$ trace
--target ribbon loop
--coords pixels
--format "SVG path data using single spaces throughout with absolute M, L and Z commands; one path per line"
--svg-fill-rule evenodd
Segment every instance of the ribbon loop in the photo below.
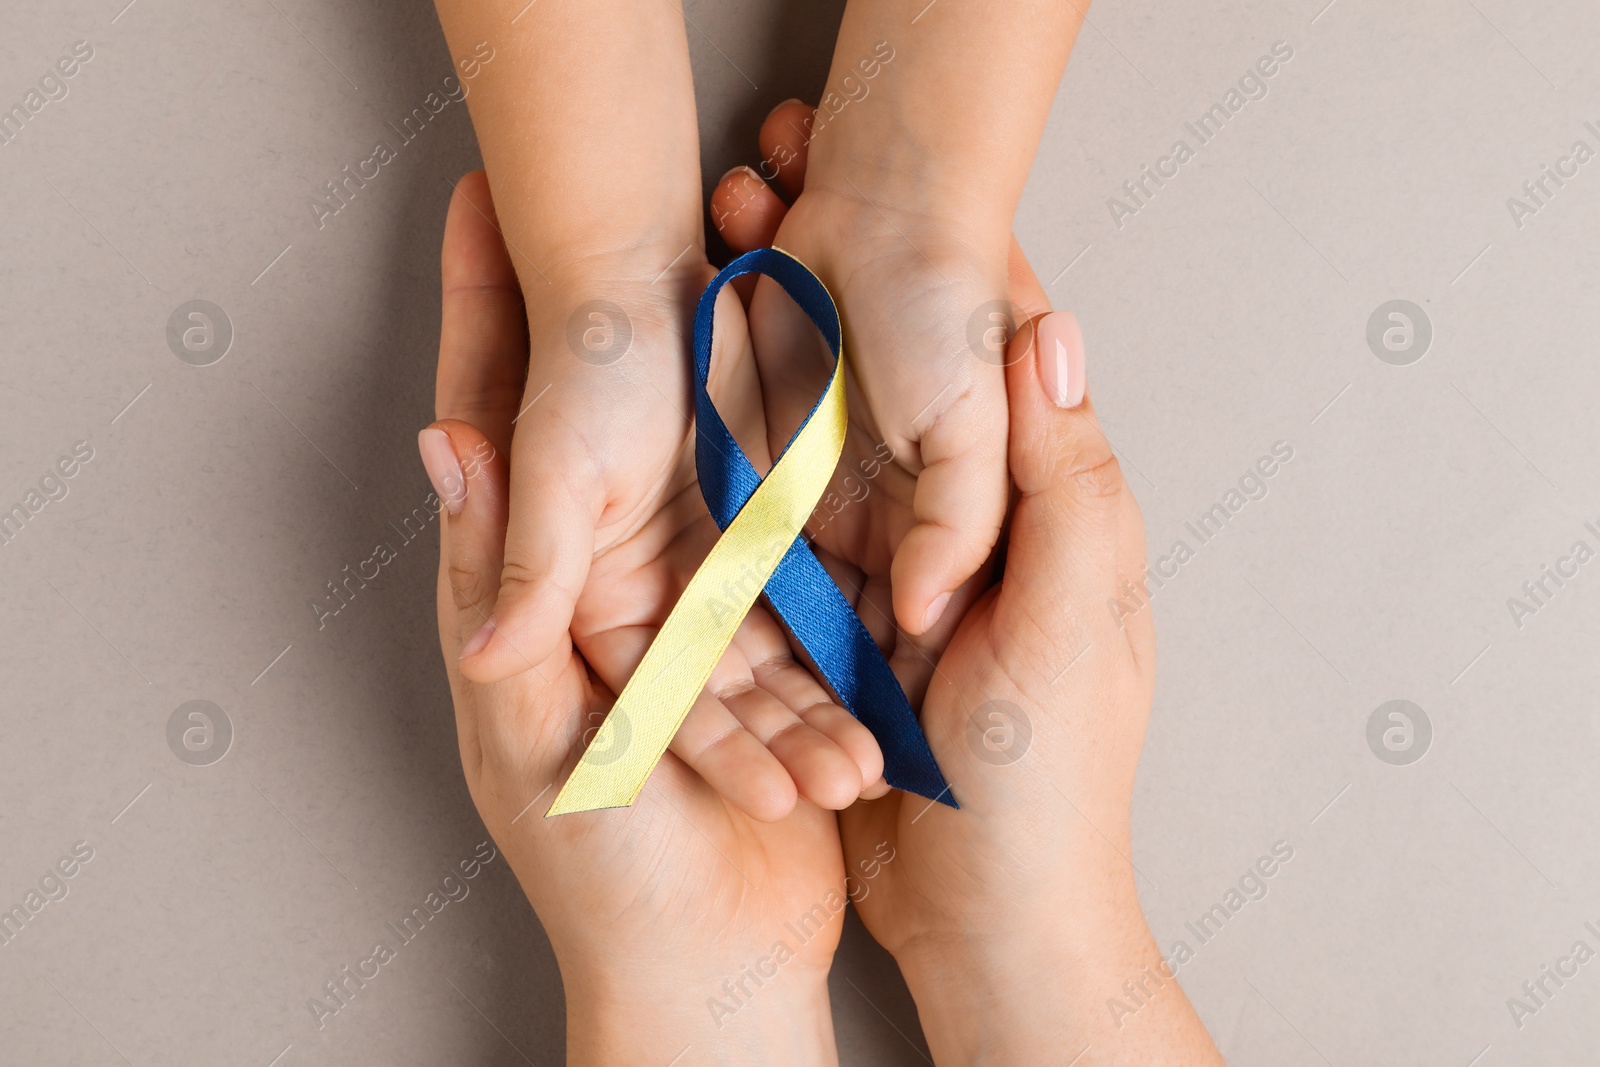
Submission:
M 824 284 L 795 257 L 774 247 L 741 255 L 716 275 L 700 298 L 694 326 L 697 471 L 703 499 L 723 533 L 690 581 L 546 816 L 631 805 L 757 597 L 762 594 L 810 659 L 835 697 L 873 733 L 883 752 L 889 785 L 955 806 L 914 713 L 890 667 L 851 606 L 801 536 L 807 518 L 822 495 L 842 452 L 847 426 L 841 327 L 837 309 Z M 824 392 L 763 479 L 728 430 L 707 391 L 716 296 L 730 280 L 751 273 L 767 274 L 782 286 L 820 330 L 836 360 Z

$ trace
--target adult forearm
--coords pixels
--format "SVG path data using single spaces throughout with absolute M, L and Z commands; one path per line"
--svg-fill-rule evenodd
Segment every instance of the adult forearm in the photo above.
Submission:
M 913 947 L 898 956 L 937 1064 L 1018 1065 L 1074 1063 L 1074 1067 L 1200 1067 L 1224 1062 L 1153 942 L 1125 867 L 1091 880 L 1053 902 L 1039 901 L 1028 913 L 1048 918 L 1023 930 L 1002 926 L 962 942 Z
M 567 1046 L 569 1067 L 608 1067 L 615 1064 L 714 1064 L 723 1067 L 827 1067 L 838 1062 L 825 974 L 784 975 L 781 985 L 742 997 L 726 993 L 702 977 L 685 972 L 652 977 L 637 970 L 601 978 L 581 968 L 562 966 L 567 998 Z

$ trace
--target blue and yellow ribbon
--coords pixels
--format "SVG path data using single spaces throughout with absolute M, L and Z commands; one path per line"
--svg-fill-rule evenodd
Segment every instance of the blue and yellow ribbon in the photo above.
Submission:
M 847 426 L 841 326 L 836 306 L 823 283 L 797 259 L 778 249 L 760 249 L 738 257 L 715 277 L 700 298 L 695 319 L 696 461 L 702 495 L 722 534 L 685 589 L 546 816 L 632 805 L 757 597 L 763 594 L 840 702 L 870 729 L 883 751 L 889 785 L 956 806 L 902 688 L 850 604 L 801 537 L 804 523 L 825 490 L 842 452 Z M 716 295 L 730 280 L 755 272 L 775 279 L 819 328 L 836 359 L 824 392 L 766 476 L 759 475 L 726 427 L 707 391 Z

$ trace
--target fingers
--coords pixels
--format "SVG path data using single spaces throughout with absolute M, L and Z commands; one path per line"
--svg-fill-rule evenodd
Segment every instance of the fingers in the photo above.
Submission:
M 672 740 L 669 750 L 681 759 L 731 805 L 758 821 L 775 822 L 787 817 L 793 811 L 798 795 L 795 781 L 772 751 L 738 719 L 730 707 L 708 689 L 700 694 Z
M 758 137 L 763 161 L 760 172 L 746 166 L 732 168 L 718 183 L 711 196 L 711 216 L 720 235 L 736 254 L 771 245 L 788 208 L 761 175 L 772 175 L 791 198 L 803 191 L 814 112 L 814 108 L 797 100 L 788 100 L 776 106 L 763 122 Z
M 1016 322 L 1032 324 L 1031 320 L 1051 310 L 1051 305 L 1047 293 L 1034 272 L 1014 234 L 1009 245 L 1007 269 L 1009 296 Z M 1032 342 L 1024 338 L 1022 349 L 1014 356 L 1008 352 L 1007 361 L 1008 365 L 1024 357 Z
M 901 627 L 914 636 L 928 633 L 944 615 L 956 590 L 979 570 L 995 545 L 1004 516 L 1008 493 L 1004 428 L 1007 418 L 1004 393 L 975 387 L 938 416 L 919 441 L 924 466 L 918 475 L 912 505 L 916 522 L 896 550 L 890 573 L 895 615 Z
M 838 728 L 844 725 L 824 714 L 813 714 L 810 721 L 801 717 L 769 691 L 758 685 L 744 690 L 724 695 L 722 699 L 744 729 L 772 755 L 788 774 L 798 795 L 822 808 L 836 810 L 846 807 L 860 795 L 863 782 L 855 761 L 820 726 Z M 847 719 L 852 718 L 841 709 L 833 709 Z
M 782 733 L 786 746 L 772 749 L 795 780 L 800 795 L 820 807 L 838 810 L 850 805 L 862 792 L 863 786 L 882 778 L 883 758 L 878 743 L 869 730 L 845 709 L 837 705 L 807 669 L 786 654 L 756 666 L 752 672 L 754 683 L 767 696 L 762 706 L 770 713 L 764 725 L 738 705 L 734 709 L 746 726 L 765 740 Z
M 798 196 L 803 189 L 808 159 L 808 149 L 812 133 L 815 109 L 799 100 L 791 99 L 778 104 L 764 120 L 758 136 L 765 171 L 776 170 L 777 180 L 790 197 Z
M 825 692 L 786 652 L 781 632 L 767 615 L 749 617 L 669 743 L 669 750 L 729 803 L 758 821 L 774 822 L 789 816 L 799 798 L 828 809 L 843 809 L 863 793 L 863 784 L 882 777 L 882 757 L 872 736 L 846 712 L 831 705 Z M 602 682 L 620 690 L 632 666 L 640 659 L 657 632 L 654 626 L 632 626 L 596 635 L 590 639 Z M 752 668 L 752 656 L 763 662 Z
M 462 420 L 477 428 L 502 452 L 510 448 L 512 425 L 526 374 L 528 350 L 525 312 L 516 274 L 503 242 L 485 174 L 476 170 L 458 181 L 448 212 L 441 252 L 442 301 L 440 350 L 436 381 L 436 418 Z
M 770 246 L 787 211 L 786 207 L 777 195 L 754 170 L 745 165 L 729 170 L 718 183 L 712 194 L 710 205 L 711 216 L 720 235 L 735 253 L 742 253 L 758 248 Z

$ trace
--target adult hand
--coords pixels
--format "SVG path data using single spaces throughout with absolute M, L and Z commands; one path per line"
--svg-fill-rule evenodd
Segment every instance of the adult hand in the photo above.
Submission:
M 1088 400 L 1081 332 L 1070 313 L 1049 313 L 1049 300 L 1013 239 L 1007 266 L 1007 296 L 1021 325 L 1001 357 L 1009 407 L 1008 464 L 1016 492 L 1004 548 L 1004 575 L 946 630 L 944 651 L 897 634 L 895 666 L 909 690 L 927 680 L 920 721 L 962 809 L 956 811 L 898 791 L 841 812 L 846 858 L 854 869 L 890 848 L 892 856 L 856 907 L 867 927 L 901 964 L 938 1063 L 1056 1063 L 1082 1053 L 1077 1065 L 1222 1063 L 1161 958 L 1140 910 L 1131 862 L 1130 821 L 1133 781 L 1154 691 L 1154 630 L 1148 609 L 1120 618 L 1107 608 L 1145 573 L 1142 516 Z M 785 209 L 776 196 L 735 171 L 715 191 L 724 236 L 737 251 L 784 239 Z M 806 188 L 807 155 L 773 150 L 798 129 L 804 105 L 783 105 L 770 116 L 761 135 L 765 155 L 788 160 L 778 175 L 793 191 Z M 1148 998 L 1133 1021 L 1106 1009 L 1111 998 L 1127 1001 L 1126 981 Z M 845 509 L 838 526 L 869 518 Z M 759 303 L 751 307 L 752 328 L 760 335 Z
M 447 224 L 443 253 L 444 301 L 437 402 L 440 421 L 422 433 L 424 460 L 447 513 L 443 516 L 437 600 L 440 638 L 455 705 L 462 760 L 475 804 L 538 914 L 561 966 L 567 996 L 569 1063 L 669 1062 L 689 1045 L 699 1050 L 693 1062 L 834 1063 L 826 977 L 842 923 L 828 923 L 773 959 L 775 932 L 846 892 L 835 816 L 804 800 L 778 821 L 761 822 L 747 814 L 749 790 L 727 785 L 744 762 L 776 759 L 752 736 L 702 747 L 713 727 L 695 726 L 687 746 L 683 730 L 632 808 L 542 819 L 543 809 L 580 754 L 585 736 L 613 701 L 617 682 L 566 641 L 533 669 L 491 683 L 471 680 L 462 669 L 458 653 L 495 605 L 505 551 L 510 477 L 506 447 L 526 353 L 520 297 L 488 201 L 481 174 L 463 179 Z M 690 476 L 640 537 L 622 547 L 636 584 L 592 574 L 584 595 L 622 600 L 648 621 L 663 613 L 715 534 Z M 844 712 L 822 702 L 808 673 L 788 667 L 753 669 L 773 691 L 753 698 L 746 679 L 741 697 L 803 710 L 823 735 Z M 741 634 L 743 663 L 760 662 L 770 651 L 760 623 Z M 612 665 L 625 677 L 649 635 L 642 632 Z M 738 338 L 738 305 L 730 300 L 725 335 Z M 707 716 L 707 698 L 690 717 Z M 770 972 L 752 985 L 751 970 Z
M 899 857 L 859 908 L 866 927 L 900 962 L 938 1062 L 1045 1063 L 1078 1057 L 1077 1065 L 1223 1063 L 1158 952 L 1140 908 L 1131 861 L 1130 816 L 1135 771 L 1151 707 L 1155 662 L 1154 629 L 1148 609 L 1121 617 L 1107 608 L 1145 573 L 1143 520 L 1084 390 L 1083 342 L 1071 313 L 1054 312 L 1019 249 L 1012 249 L 1010 298 L 1030 319 L 1011 343 L 1006 374 L 1010 410 L 1009 465 L 1017 491 L 1001 580 L 968 611 L 935 669 L 922 709 L 923 728 L 963 807 L 957 812 L 898 792 L 842 813 L 847 858 L 865 857 L 887 840 Z M 1107 1010 L 1111 997 L 1127 1003 L 1129 982 L 1139 992 L 1137 1018 Z

